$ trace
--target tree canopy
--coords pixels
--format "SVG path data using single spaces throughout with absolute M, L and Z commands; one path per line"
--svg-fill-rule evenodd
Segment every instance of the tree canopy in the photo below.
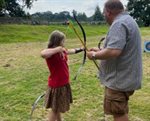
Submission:
M 93 21 L 103 21 L 104 19 L 104 18 L 98 5 L 97 5 L 95 9 L 95 12 L 93 16 Z
M 6 16 L 13 17 L 31 17 L 36 18 L 40 20 L 45 20 L 50 22 L 50 21 L 54 22 L 64 21 L 66 18 L 71 19 L 73 19 L 68 11 L 63 11 L 59 13 L 54 13 L 54 15 L 51 11 L 43 12 L 40 13 L 38 12 L 32 15 L 28 14 L 30 13 L 25 13 L 24 8 L 31 8 L 34 1 L 37 1 L 35 0 L 0 0 L 0 17 Z M 136 20 L 139 25 L 144 26 L 150 26 L 150 0 L 128 0 L 127 8 L 131 16 Z M 92 21 L 99 22 L 104 20 L 104 16 L 103 16 L 99 7 L 100 6 L 96 6 L 95 10 L 94 15 L 90 16 L 92 17 L 87 17 L 85 13 L 77 13 L 77 11 L 73 10 L 73 11 L 80 21 Z
M 23 3 L 23 5 L 20 5 L 18 1 L 19 0 L 0 0 L 0 16 L 6 16 L 7 15 L 13 17 L 20 17 L 25 16 L 25 13 L 23 9 L 25 7 L 30 8 L 34 0 L 21 0 L 19 1 Z
M 146 26 L 150 26 L 150 0 L 129 0 L 127 6 L 127 8 L 131 16 L 133 16 L 133 18 L 135 18 L 138 24 L 142 26 L 142 25 Z
M 69 14 L 71 13 L 67 11 L 63 11 L 59 13 L 53 13 L 50 11 L 46 11 L 48 12 L 38 12 L 31 15 L 31 18 L 36 21 L 41 21 L 41 20 L 49 22 L 63 22 L 69 19 L 70 20 L 75 20 L 72 18 L 74 17 Z M 74 13 L 77 17 L 79 21 L 88 21 L 88 18 L 85 13 L 78 13 L 77 11 L 73 10 L 72 13 Z

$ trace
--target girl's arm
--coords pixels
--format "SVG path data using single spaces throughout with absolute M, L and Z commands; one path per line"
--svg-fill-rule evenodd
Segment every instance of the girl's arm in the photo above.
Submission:
M 84 51 L 84 48 L 77 48 L 73 49 L 70 49 L 66 50 L 67 54 L 76 54 L 80 52 Z
M 57 53 L 65 51 L 64 50 L 64 48 L 60 46 L 59 46 L 55 48 L 48 48 L 41 51 L 41 57 L 45 58 L 49 58 L 53 55 Z

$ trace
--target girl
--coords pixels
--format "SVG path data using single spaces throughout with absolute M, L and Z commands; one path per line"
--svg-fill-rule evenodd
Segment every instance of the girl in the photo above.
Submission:
M 67 54 L 72 54 L 80 52 L 84 50 L 83 48 L 73 49 L 68 49 L 68 50 L 64 48 L 65 36 L 63 33 L 57 30 L 51 33 L 51 35 L 49 39 L 48 48 L 41 51 L 41 56 L 46 59 L 47 65 L 49 69 L 50 73 L 49 77 L 48 78 L 48 87 L 45 100 L 45 107 L 47 108 L 51 108 L 52 110 L 49 115 L 49 121 L 61 121 L 61 114 L 59 113 L 63 113 L 69 110 L 70 106 L 70 103 L 72 103 L 72 97 L 71 88 L 69 82 L 69 70 L 67 62 Z

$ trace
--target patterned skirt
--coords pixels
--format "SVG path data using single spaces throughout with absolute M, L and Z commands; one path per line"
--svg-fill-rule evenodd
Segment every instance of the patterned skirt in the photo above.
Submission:
M 72 94 L 70 84 L 66 84 L 66 85 L 61 87 L 55 88 L 48 87 L 45 98 L 45 106 L 47 109 L 49 108 L 53 109 L 51 110 L 55 112 L 59 112 L 63 113 L 69 110 L 70 108 L 70 103 L 74 102 L 73 101 L 72 98 Z

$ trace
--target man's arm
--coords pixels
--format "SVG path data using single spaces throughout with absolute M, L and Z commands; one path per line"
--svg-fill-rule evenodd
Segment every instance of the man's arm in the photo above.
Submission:
M 87 55 L 90 60 L 95 59 L 105 60 L 108 59 L 115 58 L 119 56 L 121 54 L 122 50 L 118 49 L 113 49 L 105 48 L 107 49 L 103 49 L 101 50 L 96 52 L 92 51 L 87 52 Z

